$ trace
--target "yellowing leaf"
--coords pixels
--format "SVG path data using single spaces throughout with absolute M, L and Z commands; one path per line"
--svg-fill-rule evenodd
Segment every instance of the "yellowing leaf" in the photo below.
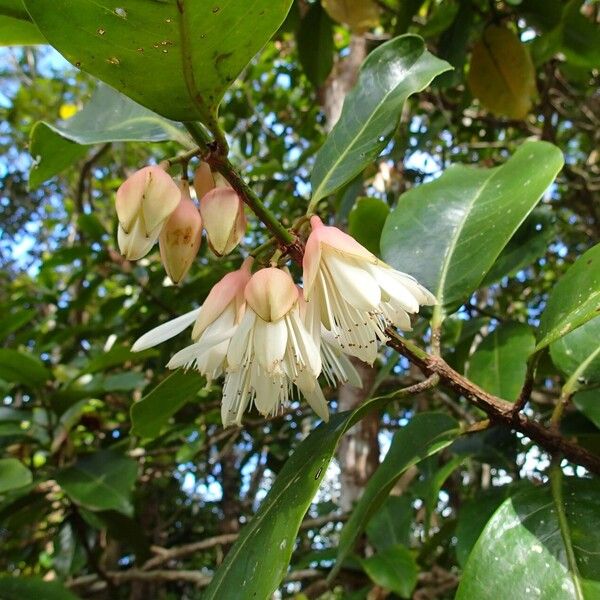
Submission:
M 504 27 L 490 26 L 484 32 L 481 39 L 475 44 L 472 53 L 469 76 L 469 85 L 473 94 L 491 113 L 516 119 L 524 119 L 531 109 L 533 101 L 537 94 L 534 67 L 527 48 L 512 31 Z
M 374 0 L 323 0 L 322 5 L 333 20 L 348 25 L 354 32 L 361 33 L 370 29 L 379 23 L 379 8 Z
M 59 109 L 59 117 L 64 120 L 70 119 L 72 117 L 78 112 L 78 107 L 73 104 L 62 104 Z

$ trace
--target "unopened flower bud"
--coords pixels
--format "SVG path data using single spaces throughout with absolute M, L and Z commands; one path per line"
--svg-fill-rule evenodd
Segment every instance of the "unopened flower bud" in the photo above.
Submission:
M 230 253 L 238 244 L 244 235 L 247 224 L 242 201 L 234 190 L 229 187 L 217 187 L 203 197 L 200 203 L 200 212 L 207 235 L 210 248 L 217 256 L 222 256 Z
M 161 167 L 155 166 L 141 168 L 126 180 L 119 188 L 116 195 L 116 210 L 119 222 L 118 233 L 118 242 L 121 253 L 129 260 L 138 260 L 147 254 L 158 238 L 163 225 L 178 205 L 181 197 L 181 193 L 174 181 Z
M 194 177 L 194 187 L 198 200 L 199 200 L 216 187 L 214 176 L 209 165 L 205 162 L 201 162 L 196 171 Z
M 161 231 L 159 239 L 160 254 L 163 265 L 170 279 L 176 284 L 183 280 L 198 253 L 201 241 L 202 219 L 190 195 L 188 181 L 181 181 L 179 185 L 181 189 L 181 200 Z

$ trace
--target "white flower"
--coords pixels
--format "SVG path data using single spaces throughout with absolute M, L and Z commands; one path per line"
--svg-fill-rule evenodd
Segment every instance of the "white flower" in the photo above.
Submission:
M 372 254 L 350 236 L 335 227 L 325 226 L 316 215 L 311 220 L 312 231 L 307 241 L 303 264 L 304 278 L 304 296 L 308 303 L 315 302 L 314 310 L 318 308 L 323 325 L 333 336 L 340 349 L 370 364 L 377 358 L 377 342 L 388 340 L 384 330 L 389 323 L 405 330 L 411 330 L 410 314 L 418 313 L 420 305 L 435 305 L 435 297 L 412 277 L 395 270 Z
M 264 268 L 253 275 L 245 290 L 246 312 L 230 343 L 227 355 L 227 370 L 223 392 L 222 417 L 225 426 L 241 422 L 242 415 L 252 402 L 262 415 L 276 415 L 283 406 L 287 405 L 293 392 L 293 385 L 297 386 L 311 406 L 322 419 L 328 420 L 327 404 L 317 380 L 321 370 L 321 359 L 319 349 L 302 321 L 298 303 L 299 293 L 288 273 L 276 268 Z
M 243 315 L 245 306 L 244 290 L 250 278 L 250 271 L 253 259 L 248 258 L 239 270 L 227 274 L 212 289 L 202 307 L 179 317 L 152 330 L 136 341 L 132 348 L 133 351 L 141 351 L 173 337 L 195 322 L 192 334 L 193 343 L 175 354 L 166 366 L 172 369 L 181 367 L 195 369 L 205 376 L 208 384 L 223 374 L 226 364 L 226 359 L 230 341 Z

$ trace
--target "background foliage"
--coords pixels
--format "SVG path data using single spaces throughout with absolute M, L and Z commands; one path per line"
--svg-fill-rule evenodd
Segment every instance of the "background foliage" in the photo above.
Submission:
M 0 384 L 3 400 L 0 410 L 0 598 L 254 598 L 283 597 L 310 598 L 597 598 L 600 594 L 599 484 L 586 469 L 555 456 L 527 436 L 490 421 L 458 391 L 442 386 L 409 395 L 384 396 L 423 379 L 419 370 L 390 348 L 382 352 L 373 370 L 363 369 L 365 394 L 327 389 L 333 420 L 321 427 L 305 404 L 295 403 L 277 419 L 248 415 L 241 428 L 221 429 L 219 388 L 190 373 L 168 374 L 164 365 L 182 343 L 182 336 L 144 353 L 132 354 L 129 346 L 143 332 L 202 303 L 212 285 L 239 263 L 242 255 L 269 237 L 253 219 L 242 252 L 217 260 L 205 245 L 182 287 L 169 286 L 156 252 L 136 264 L 123 260 L 116 251 L 113 194 L 124 178 L 136 169 L 194 147 L 186 131 L 171 118 L 215 120 L 215 105 L 224 93 L 218 117 L 231 146 L 231 159 L 255 192 L 287 226 L 312 205 L 398 269 L 417 275 L 443 302 L 427 317 L 441 336 L 441 357 L 488 392 L 515 403 L 536 349 L 537 371 L 524 413 L 596 455 L 600 450 L 600 254 L 600 184 L 599 5 L 595 2 L 547 0 L 410 0 L 293 2 L 286 21 L 287 1 L 236 3 L 180 73 L 178 52 L 200 36 L 206 15 L 195 13 L 180 40 L 168 20 L 176 17 L 176 2 L 153 4 L 163 23 L 157 48 L 142 28 L 132 42 L 145 49 L 133 58 L 116 56 L 115 44 L 129 32 L 139 1 L 97 2 L 68 23 L 66 1 L 52 12 L 42 0 L 0 0 L 0 156 Z M 195 68 L 202 93 L 215 96 L 207 108 L 190 103 L 184 82 Z M 348 98 L 338 127 L 328 134 L 358 64 L 370 53 L 357 87 Z M 438 343 L 422 317 L 409 335 L 419 346 Z M 422 74 L 408 84 L 391 66 L 395 59 Z M 90 72 L 139 101 L 155 94 L 145 109 L 85 72 Z M 226 70 L 214 68 L 214 49 L 225 57 Z M 73 62 L 67 63 L 46 39 Z

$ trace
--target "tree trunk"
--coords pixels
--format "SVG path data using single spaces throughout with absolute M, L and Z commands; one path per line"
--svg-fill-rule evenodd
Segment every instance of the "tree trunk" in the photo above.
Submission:
M 378 465 L 380 451 L 378 439 L 379 423 L 378 415 L 372 414 L 363 419 L 342 439 L 338 452 L 338 460 L 341 472 L 340 478 L 341 492 L 340 504 L 344 511 L 350 510 L 360 496 L 365 485 Z M 347 57 L 337 62 L 328 79 L 320 91 L 320 99 L 327 118 L 327 129 L 329 132 L 340 117 L 345 96 L 356 82 L 359 69 L 367 54 L 367 44 L 365 38 L 358 36 L 353 36 L 350 43 L 350 51 Z M 362 390 L 349 386 L 341 386 L 339 394 L 339 407 L 341 411 L 354 409 L 367 399 L 375 377 L 375 369 L 355 359 L 354 364 L 363 382 Z

